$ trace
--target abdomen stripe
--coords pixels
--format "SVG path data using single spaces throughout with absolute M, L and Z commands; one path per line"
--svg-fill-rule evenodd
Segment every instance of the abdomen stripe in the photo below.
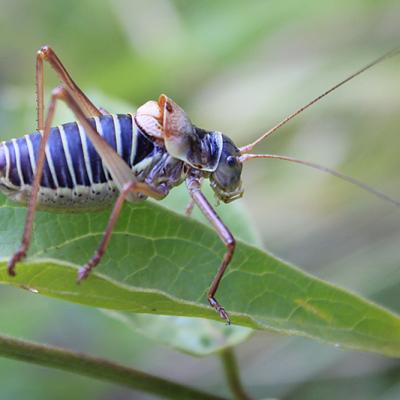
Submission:
M 118 116 L 114 114 L 113 116 L 112 114 L 112 119 L 113 123 L 114 131 L 116 146 L 116 150 L 118 154 L 122 157 L 123 155 L 122 151 L 121 132 L 121 127 Z
M 68 145 L 68 143 L 64 129 L 64 128 L 61 124 L 58 128 L 60 135 L 62 143 L 62 146 L 66 160 L 67 166 L 72 180 L 73 186 L 74 187 L 76 187 L 77 183 L 72 161 L 71 156 Z
M 45 151 L 45 160 L 40 187 L 52 189 L 65 188 L 72 189 L 81 186 L 94 189 L 92 185 L 105 184 L 104 186 L 96 186 L 96 191 L 108 191 L 107 186 L 112 185 L 112 179 L 101 159 L 82 126 L 74 122 L 61 125 L 51 129 L 48 142 Z M 135 124 L 133 116 L 129 114 L 116 115 L 105 115 L 88 119 L 90 123 L 104 139 L 124 160 L 132 168 L 145 161 L 150 165 L 155 154 L 159 155 L 163 150 L 155 145 Z M 1 171 L 4 183 L 8 183 L 10 187 L 31 186 L 33 183 L 40 144 L 42 136 L 42 132 L 36 132 L 22 137 L 1 143 Z M 68 196 L 67 192 L 62 193 Z
M 86 171 L 87 173 L 90 185 L 92 185 L 94 182 L 93 178 L 93 174 L 91 165 L 88 151 L 88 147 L 86 134 L 83 128 L 80 124 L 78 124 L 78 128 L 81 142 Z
M 93 118 L 95 122 L 96 130 L 100 136 L 102 136 L 105 140 L 104 134 L 103 127 L 99 117 L 95 117 Z M 103 162 L 101 162 L 104 174 L 104 175 L 106 178 L 106 179 L 107 184 L 109 180 L 112 180 L 112 178 L 105 166 Z M 112 145 L 109 141 L 108 143 L 111 145 Z M 115 150 L 115 147 L 114 148 Z
M 25 183 L 22 174 L 21 165 L 20 150 L 18 144 L 16 143 L 16 139 L 12 139 L 12 144 L 14 148 L 15 156 L 15 162 L 17 170 L 17 172 L 21 187 Z

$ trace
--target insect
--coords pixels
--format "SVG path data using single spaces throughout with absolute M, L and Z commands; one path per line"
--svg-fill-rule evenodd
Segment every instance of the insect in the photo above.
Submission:
M 0 190 L 13 200 L 28 205 L 28 210 L 21 245 L 8 262 L 8 274 L 15 275 L 15 265 L 26 256 L 32 233 L 32 227 L 36 208 L 59 210 L 92 210 L 115 202 L 102 239 L 93 257 L 79 269 L 77 278 L 78 282 L 88 277 L 91 271 L 100 261 L 108 245 L 113 228 L 125 200 L 139 201 L 149 197 L 161 200 L 175 187 L 185 182 L 191 198 L 187 214 L 197 205 L 216 231 L 226 248 L 224 256 L 208 291 L 208 301 L 226 323 L 231 323 L 228 314 L 215 296 L 224 273 L 234 255 L 235 239 L 201 191 L 202 180 L 208 179 L 218 199 L 227 203 L 243 196 L 241 177 L 243 163 L 247 160 L 261 158 L 279 159 L 301 164 L 332 174 L 398 206 L 399 202 L 355 179 L 315 163 L 280 155 L 249 153 L 255 146 L 303 111 L 342 85 L 383 60 L 399 53 L 400 49 L 392 50 L 348 77 L 285 118 L 255 141 L 242 147 L 237 147 L 229 137 L 219 132 L 202 129 L 192 124 L 185 112 L 174 102 L 165 95 L 161 95 L 157 101 L 149 101 L 140 107 L 135 114 L 114 115 L 94 105 L 76 84 L 54 51 L 46 45 L 37 52 L 36 68 L 37 132 L 0 143 Z M 44 61 L 49 63 L 63 83 L 53 90 L 45 119 L 44 108 Z M 56 105 L 59 100 L 63 101 L 74 111 L 77 121 L 51 128 Z

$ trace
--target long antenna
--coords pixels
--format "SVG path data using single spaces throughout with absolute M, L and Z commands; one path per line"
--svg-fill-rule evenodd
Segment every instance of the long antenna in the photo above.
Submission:
M 400 48 L 398 47 L 386 53 L 368 64 L 359 70 L 352 74 L 323 93 L 309 102 L 305 105 L 286 117 L 280 122 L 266 132 L 259 138 L 253 142 L 249 144 L 244 146 L 239 149 L 242 154 L 246 153 L 252 150 L 257 144 L 263 140 L 268 137 L 289 121 L 302 112 L 338 88 L 362 73 L 367 70 L 384 60 L 394 56 L 400 53 Z
M 330 174 L 348 182 L 396 206 L 400 208 L 400 202 L 394 199 L 382 192 L 369 186 L 366 184 L 356 179 L 349 176 L 343 174 L 335 170 L 326 167 L 319 164 L 307 161 L 302 160 L 287 156 L 271 154 L 245 154 L 239 157 L 239 159 L 242 162 L 252 159 L 263 158 L 276 159 L 283 160 L 307 166 Z

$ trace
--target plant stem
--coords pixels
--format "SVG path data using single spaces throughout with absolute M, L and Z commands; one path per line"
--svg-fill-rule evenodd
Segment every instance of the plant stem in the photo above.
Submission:
M 251 400 L 251 398 L 245 391 L 241 383 L 239 373 L 238 367 L 235 355 L 232 348 L 230 347 L 222 350 L 220 354 L 228 384 L 234 396 L 235 400 Z
M 221 397 L 216 396 L 161 378 L 130 368 L 121 365 L 102 358 L 96 358 L 83 353 L 73 352 L 65 349 L 31 342 L 4 336 L 0 336 L 0 356 L 16 359 L 53 368 L 65 370 L 76 374 L 89 376 L 100 380 L 107 381 L 134 389 L 162 396 L 163 398 L 178 399 L 221 399 Z

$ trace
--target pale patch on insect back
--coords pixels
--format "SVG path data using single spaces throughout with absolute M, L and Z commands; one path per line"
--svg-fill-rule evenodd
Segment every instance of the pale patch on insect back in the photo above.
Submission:
M 223 136 L 220 132 L 203 130 L 193 125 L 190 119 L 184 110 L 166 95 L 162 94 L 157 101 L 148 101 L 143 106 L 139 107 L 135 116 L 135 122 L 142 131 L 153 140 L 158 142 L 161 138 L 161 143 L 172 157 L 183 161 L 196 169 L 209 172 L 214 172 L 218 166 L 220 160 L 223 147 Z
M 135 117 L 135 121 L 139 128 L 143 131 L 148 135 L 159 139 L 163 139 L 164 134 L 162 126 L 162 112 L 157 102 L 155 101 L 149 101 L 145 103 L 145 104 L 138 108 Z

